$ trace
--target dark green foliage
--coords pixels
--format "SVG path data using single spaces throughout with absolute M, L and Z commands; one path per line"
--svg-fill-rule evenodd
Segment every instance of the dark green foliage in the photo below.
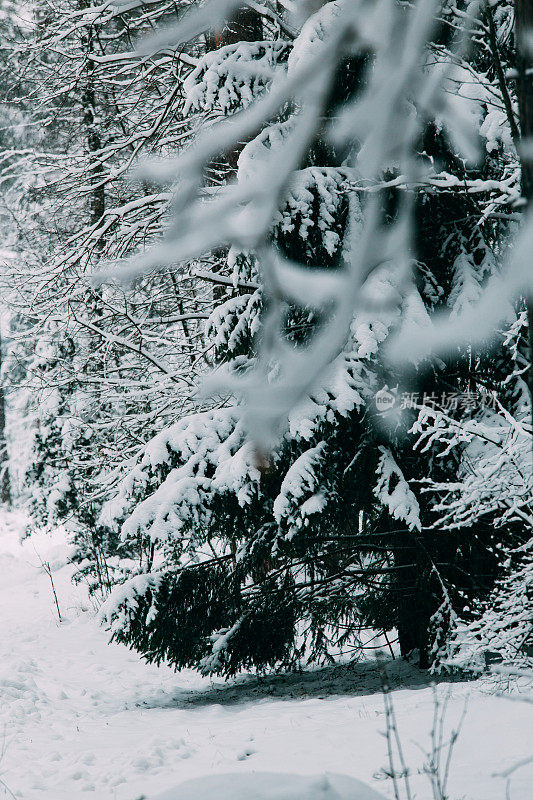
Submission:
M 449 413 L 462 421 L 480 415 L 479 390 L 513 393 L 509 379 L 514 368 L 502 348 L 475 352 L 466 346 L 435 362 L 414 363 L 406 370 L 391 367 L 381 350 L 400 319 L 409 317 L 408 299 L 417 303 L 418 322 L 437 311 L 451 313 L 474 299 L 498 265 L 506 233 L 506 222 L 484 218 L 473 194 L 463 190 L 462 181 L 501 175 L 502 159 L 494 152 L 473 169 L 458 157 L 440 123 L 428 121 L 417 148 L 420 159 L 457 179 L 443 189 L 429 183 L 418 189 L 394 188 L 379 192 L 383 230 L 396 221 L 409 190 L 414 192 L 413 285 L 397 316 L 356 317 L 353 328 L 368 326 L 368 338 L 375 334 L 376 348 L 362 354 L 356 334 L 348 336 L 341 389 L 334 380 L 310 393 L 309 429 L 302 432 L 292 425 L 275 452 L 237 472 L 248 492 L 244 501 L 239 495 L 242 484 L 215 483 L 220 466 L 218 440 L 198 467 L 191 456 L 188 437 L 183 448 L 175 438 L 166 462 L 142 467 L 143 479 L 127 496 L 132 508 L 155 495 L 172 470 L 183 469 L 191 481 L 198 480 L 206 494 L 185 525 L 158 545 L 164 561 L 163 572 L 154 574 L 133 601 L 119 599 L 107 615 L 115 637 L 138 650 L 145 658 L 232 676 L 243 668 L 263 669 L 329 659 L 340 646 L 360 652 L 365 631 L 396 632 L 402 656 L 416 652 L 421 667 L 428 668 L 445 648 L 455 616 L 489 597 L 501 570 L 502 548 L 518 546 L 524 534 L 511 524 L 495 530 L 492 518 L 453 530 L 437 530 L 436 492 L 419 492 L 423 480 L 456 480 L 461 452 L 452 449 L 444 458 L 436 446 L 415 450 L 416 436 L 410 432 L 419 410 L 406 408 L 388 425 L 375 407 L 375 392 L 385 386 L 438 404 L 443 396 L 469 394 L 478 397 L 474 405 L 453 407 Z M 324 129 L 319 130 L 295 177 L 300 194 L 283 197 L 271 235 L 283 255 L 309 269 L 341 269 L 349 200 L 365 205 L 364 193 L 345 180 L 343 157 L 328 143 L 324 131 L 346 99 L 361 90 L 367 58 L 341 64 L 324 115 Z M 212 337 L 227 325 L 215 348 L 216 361 L 244 370 L 254 358 L 254 327 L 261 303 L 239 315 L 240 288 L 233 289 L 217 313 Z M 307 308 L 286 306 L 285 341 L 296 347 L 310 340 L 323 320 Z M 254 257 L 247 254 L 230 263 L 242 282 L 259 279 L 250 267 Z M 214 564 L 182 567 L 184 554 L 194 557 L 208 546 L 214 554 Z M 384 452 L 393 468 L 385 488 L 377 489 Z M 227 464 L 244 442 L 226 437 L 223 458 Z M 241 323 L 243 332 L 237 343 L 225 346 Z M 413 504 L 393 502 L 396 489 Z M 344 407 L 338 400 L 348 389 L 354 393 Z M 383 172 L 384 181 L 396 178 L 393 166 Z M 329 191 L 326 216 L 323 201 L 326 184 Z M 438 33 L 439 42 L 448 38 L 444 26 Z
M 128 617 L 127 628 L 115 632 L 112 638 L 126 643 L 141 653 L 148 662 L 165 662 L 177 668 L 204 666 L 205 670 L 231 676 L 243 668 L 263 668 L 291 663 L 296 618 L 294 593 L 288 579 L 277 581 L 270 578 L 252 592 L 244 592 L 238 579 L 240 570 L 234 571 L 222 564 L 211 565 L 166 572 L 131 602 L 125 602 L 124 607 Z M 226 644 L 213 652 L 213 641 L 228 634 Z
M 210 566 L 194 569 L 185 569 L 177 573 L 172 571 L 166 573 L 158 581 L 156 587 L 149 584 L 145 593 L 134 598 L 133 610 L 129 610 L 129 619 L 127 636 L 121 631 L 113 635 L 117 640 L 126 642 L 142 653 L 149 662 L 159 663 L 164 660 L 178 668 L 197 665 L 207 652 L 210 634 L 228 624 L 228 618 L 239 613 L 240 601 L 238 589 L 223 568 Z

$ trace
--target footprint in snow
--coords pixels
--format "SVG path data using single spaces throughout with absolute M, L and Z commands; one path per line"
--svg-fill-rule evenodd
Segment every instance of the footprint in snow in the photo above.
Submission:
M 251 756 L 252 755 L 256 753 L 256 752 L 257 751 L 252 748 L 246 748 L 238 755 L 237 756 L 237 760 L 241 761 L 245 760 Z

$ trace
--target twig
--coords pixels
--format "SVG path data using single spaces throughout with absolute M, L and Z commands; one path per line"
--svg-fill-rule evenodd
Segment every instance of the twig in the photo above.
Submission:
M 409 770 L 405 761 L 395 715 L 394 708 L 390 694 L 390 686 L 387 673 L 381 657 L 378 653 L 377 658 L 380 667 L 382 680 L 382 690 L 384 702 L 386 719 L 386 735 L 390 772 L 393 783 L 394 789 L 395 800 L 401 800 L 401 795 L 394 764 L 392 736 L 394 736 L 398 758 L 400 762 L 401 770 L 398 776 L 403 777 L 405 786 L 405 792 L 407 800 L 412 800 L 412 796 L 409 778 Z
M 497 35 L 491 6 L 488 2 L 485 7 L 488 20 L 490 48 L 493 56 L 495 70 L 507 117 L 509 124 L 514 145 L 518 149 L 520 141 L 520 133 L 512 105 L 498 48 Z
M 533 762 L 533 756 L 530 756 L 520 760 L 506 769 L 499 772 L 492 773 L 492 777 L 503 777 L 507 778 L 515 771 Z
M 44 563 L 34 546 L 34 550 L 38 558 L 42 568 L 48 576 L 50 580 L 51 585 L 59 621 L 61 624 L 63 621 L 53 578 L 50 564 L 48 561 Z

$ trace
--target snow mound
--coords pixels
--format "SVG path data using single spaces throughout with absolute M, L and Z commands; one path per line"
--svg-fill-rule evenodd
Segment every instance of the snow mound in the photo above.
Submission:
M 303 776 L 288 774 L 264 773 L 259 772 L 250 774 L 230 774 L 211 776 L 188 781 L 158 796 L 153 800 L 383 800 L 383 797 L 359 781 L 347 776 L 328 773 L 320 776 Z

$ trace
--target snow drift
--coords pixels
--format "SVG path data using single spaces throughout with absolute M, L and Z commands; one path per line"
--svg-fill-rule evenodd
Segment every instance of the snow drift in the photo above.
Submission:
M 157 796 L 154 800 L 383 800 L 383 796 L 378 794 L 363 783 L 348 776 L 328 773 L 320 776 L 303 776 L 288 774 L 264 773 L 259 772 L 250 774 L 226 774 L 206 777 L 185 782 L 171 790 Z

